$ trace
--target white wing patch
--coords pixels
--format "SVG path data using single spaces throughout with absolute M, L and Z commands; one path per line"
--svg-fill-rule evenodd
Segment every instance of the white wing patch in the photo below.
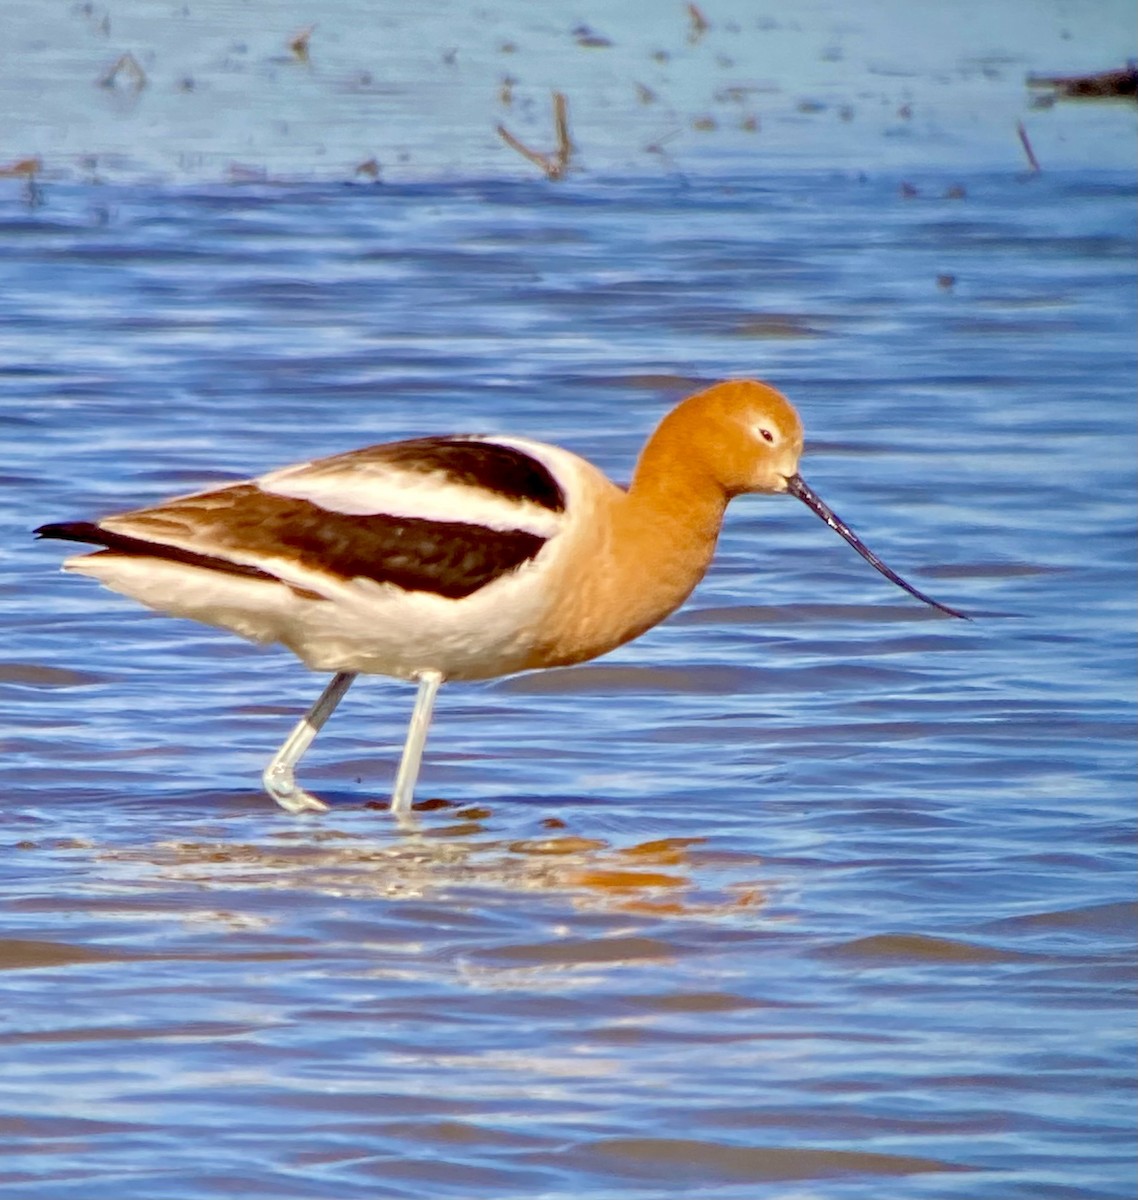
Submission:
M 304 463 L 269 472 L 253 480 L 264 492 L 309 501 L 328 511 L 349 515 L 381 515 L 477 525 L 499 532 L 521 530 L 545 538 L 555 536 L 564 526 L 564 515 L 533 502 L 504 496 L 471 484 L 456 482 L 437 469 L 419 471 L 349 454 L 328 460 Z

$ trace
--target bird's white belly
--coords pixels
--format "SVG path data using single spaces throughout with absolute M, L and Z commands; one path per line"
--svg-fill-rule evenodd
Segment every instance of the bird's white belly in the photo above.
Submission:
M 313 669 L 347 670 L 409 678 L 430 667 L 449 679 L 476 679 L 493 677 L 519 670 L 527 658 L 541 620 L 541 596 L 527 581 L 525 568 L 457 601 L 426 592 L 409 592 L 367 580 L 355 580 L 343 590 L 352 593 L 335 602 L 308 601 L 279 638 Z
M 259 643 L 279 642 L 289 648 L 312 670 L 349 671 L 409 678 L 430 667 L 452 680 L 496 677 L 521 669 L 535 641 L 547 600 L 540 585 L 540 573 L 531 562 L 458 601 L 425 592 L 413 592 L 363 579 L 335 582 L 318 595 L 273 581 L 211 571 L 180 563 L 102 553 L 71 558 L 65 568 L 97 579 L 106 586 L 159 611 L 225 628 Z

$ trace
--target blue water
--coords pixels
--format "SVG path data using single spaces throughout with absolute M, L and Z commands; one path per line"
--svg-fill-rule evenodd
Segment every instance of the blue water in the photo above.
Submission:
M 4 4 L 0 189 L 0 1191 L 30 1200 L 577 1200 L 852 1200 L 1127 1200 L 1134 1195 L 1135 394 L 1135 107 L 1050 103 L 1026 75 L 1101 70 L 1134 55 L 1132 4 L 1012 0 L 993 5 L 804 0 L 792 9 L 707 0 L 700 31 L 682 5 L 437 4 L 407 12 L 358 0 L 325 0 L 311 12 L 214 0 L 67 5 Z M 149 613 L 57 568 L 65 548 L 29 532 L 379 440 L 454 430 L 506 431 L 564 443 L 624 480 L 654 422 L 687 392 L 729 375 L 767 378 L 798 404 L 809 436 L 803 475 L 890 565 L 973 620 L 951 621 L 898 592 L 790 497 L 734 502 L 712 572 L 680 614 L 593 665 L 443 690 L 424 767 L 419 831 L 397 832 L 383 810 L 412 699 L 406 685 L 362 680 L 304 760 L 301 781 L 335 803 L 320 819 L 288 818 L 259 792 L 260 769 L 323 684 L 283 653 Z M 550 90 L 566 92 L 575 147 L 569 177 L 552 185 L 495 134 L 499 122 L 532 148 L 551 149 Z M 127 52 L 144 74 L 102 80 Z M 1019 123 L 1044 169 L 1029 176 Z M 314 23 L 303 56 L 288 44 Z
M 1134 181 L 1130 173 L 925 173 L 908 199 L 892 174 L 739 171 L 727 174 L 363 186 L 47 185 L 34 205 L 15 181 L 0 198 L 3 649 L 0 654 L 4 1004 L 0 1183 L 11 1197 L 213 1200 L 223 1197 L 653 1197 L 1069 1200 L 1133 1195 Z M 36 523 L 96 514 L 365 442 L 442 430 L 508 430 L 564 443 L 626 478 L 642 439 L 670 404 L 706 381 L 734 374 L 769 378 L 800 406 L 810 443 L 802 474 L 891 565 L 974 620 L 951 622 L 894 590 L 793 499 L 749 498 L 732 505 L 714 569 L 687 607 L 665 625 L 594 665 L 443 690 L 419 795 L 440 801 L 406 837 L 380 811 L 410 705 L 406 687 L 380 680 L 358 685 L 305 761 L 304 782 L 337 803 L 323 819 L 288 818 L 258 792 L 259 770 L 321 684 L 285 654 L 156 615 L 57 570 L 61 547 L 29 538 Z

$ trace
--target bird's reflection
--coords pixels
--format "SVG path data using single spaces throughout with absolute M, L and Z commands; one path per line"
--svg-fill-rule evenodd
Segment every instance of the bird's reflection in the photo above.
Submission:
M 618 845 L 606 839 L 574 832 L 562 817 L 540 818 L 508 837 L 495 828 L 495 809 L 489 804 L 460 804 L 438 799 L 419 802 L 413 826 L 362 829 L 338 828 L 326 824 L 272 829 L 253 840 L 230 836 L 182 839 L 104 851 L 105 858 L 151 864 L 163 878 L 192 882 L 209 889 L 251 888 L 358 897 L 441 898 L 461 887 L 564 895 L 574 907 L 664 916 L 713 915 L 761 907 L 766 889 L 757 875 L 762 863 L 758 856 L 714 846 L 704 837 L 665 837 Z

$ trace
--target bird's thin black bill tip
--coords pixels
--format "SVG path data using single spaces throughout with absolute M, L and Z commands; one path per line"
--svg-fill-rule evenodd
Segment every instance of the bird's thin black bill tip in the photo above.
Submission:
M 837 516 L 805 482 L 799 474 L 787 477 L 787 491 L 799 499 L 856 550 L 859 555 L 889 580 L 917 599 L 951 617 L 963 620 L 973 620 L 968 615 L 930 597 L 909 583 L 890 568 L 859 539 L 855 533 Z

